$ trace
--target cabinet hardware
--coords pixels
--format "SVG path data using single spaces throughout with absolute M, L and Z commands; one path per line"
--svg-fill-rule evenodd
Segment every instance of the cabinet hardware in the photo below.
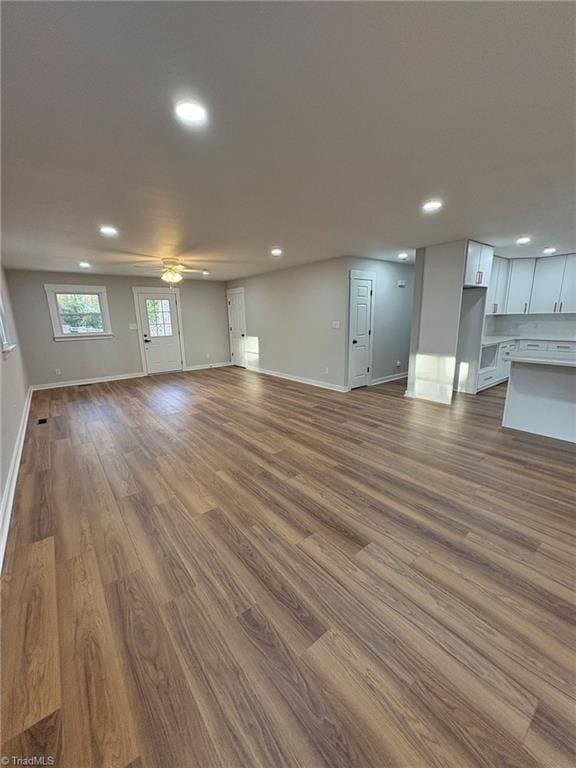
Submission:
M 559 312 L 563 312 L 562 311 L 563 302 L 561 300 L 559 307 Z
M 493 308 L 493 313 L 497 313 L 497 307 L 498 307 L 497 303 L 494 303 Z
M 480 271 L 479 274 L 480 275 L 479 284 L 482 284 L 483 278 L 483 271 Z
M 554 312 L 555 314 L 557 310 L 557 306 L 558 302 L 556 300 L 554 303 Z
M 476 285 L 480 284 L 480 273 L 481 272 L 477 271 L 476 276 Z
M 572 348 L 568 345 L 556 345 L 556 349 L 561 350 L 569 350 Z
M 523 312 L 526 313 L 527 311 L 527 307 L 528 305 L 526 301 L 524 304 L 524 308 Z

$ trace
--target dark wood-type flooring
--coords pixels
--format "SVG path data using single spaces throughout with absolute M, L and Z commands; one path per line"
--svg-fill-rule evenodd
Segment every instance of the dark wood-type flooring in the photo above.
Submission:
M 53 757 L 58 768 L 524 768 L 573 766 L 575 725 L 574 476 L 576 452 L 569 444 L 501 430 L 502 386 L 476 397 L 460 396 L 451 408 L 405 399 L 401 382 L 340 394 L 230 368 L 43 391 L 34 394 L 3 573 L 2 672 L 3 755 Z

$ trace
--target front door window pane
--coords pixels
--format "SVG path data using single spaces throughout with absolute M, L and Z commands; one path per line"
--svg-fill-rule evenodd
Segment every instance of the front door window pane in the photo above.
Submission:
M 166 299 L 156 299 L 146 298 L 146 309 L 150 335 L 152 337 L 169 337 L 173 335 L 170 301 Z

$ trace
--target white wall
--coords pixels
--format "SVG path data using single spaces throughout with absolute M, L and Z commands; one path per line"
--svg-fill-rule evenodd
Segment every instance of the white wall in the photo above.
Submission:
M 159 279 L 86 274 L 9 270 L 6 274 L 30 383 L 37 385 L 135 373 L 142 371 L 142 366 L 137 331 L 129 329 L 129 324 L 136 322 L 132 286 L 156 287 L 163 286 Z M 218 282 L 185 280 L 180 286 L 186 362 L 187 366 L 202 365 L 229 361 L 229 348 L 225 290 L 224 283 Z M 110 339 L 82 340 L 55 342 L 44 287 L 45 283 L 100 285 L 106 285 L 114 338 Z M 55 369 L 61 369 L 61 376 L 56 376 Z
M 373 356 L 372 379 L 377 380 L 408 372 L 414 280 L 414 266 L 398 262 L 380 261 L 352 257 L 348 259 L 348 269 L 361 269 L 374 272 L 376 277 L 374 323 L 373 334 Z M 398 287 L 398 280 L 405 282 L 405 287 Z
M 251 348 L 257 345 L 258 357 L 251 355 L 251 365 L 262 369 L 343 387 L 346 383 L 347 291 L 347 262 L 344 257 L 232 281 L 227 287 L 245 287 L 247 334 Z M 341 324 L 338 329 L 332 328 L 332 320 Z
M 0 461 L 0 498 L 2 497 L 15 446 L 28 392 L 29 385 L 18 335 L 14 320 L 10 298 L 7 288 L 4 271 L 2 270 L 0 281 L 2 302 L 4 308 L 6 325 L 11 341 L 17 345 L 15 349 L 8 353 L 1 354 L 0 371 L 0 398 L 1 402 L 0 429 L 1 434 Z
M 452 402 L 465 264 L 466 240 L 432 246 L 417 251 L 416 260 L 413 312 L 407 396 L 428 399 L 447 404 Z

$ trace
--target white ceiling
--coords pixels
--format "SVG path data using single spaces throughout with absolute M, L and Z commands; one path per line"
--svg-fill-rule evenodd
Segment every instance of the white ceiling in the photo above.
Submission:
M 496 245 L 496 252 L 508 257 L 538 255 L 550 244 L 561 252 L 576 251 L 574 3 L 91 3 L 3 3 L 3 265 L 31 269 L 77 270 L 80 259 L 90 261 L 97 272 L 147 275 L 162 257 L 180 256 L 189 265 L 211 270 L 212 279 L 227 279 L 346 254 L 393 259 L 399 251 L 467 236 Z M 173 102 L 191 95 L 201 99 L 210 111 L 210 126 L 199 133 L 185 129 L 172 118 Z M 419 205 L 429 197 L 443 197 L 445 209 L 434 217 L 421 214 Z M 121 230 L 118 240 L 105 240 L 97 232 L 103 222 Z M 520 248 L 513 243 L 521 233 L 533 236 L 533 244 Z M 268 250 L 279 243 L 285 258 L 273 261 Z

